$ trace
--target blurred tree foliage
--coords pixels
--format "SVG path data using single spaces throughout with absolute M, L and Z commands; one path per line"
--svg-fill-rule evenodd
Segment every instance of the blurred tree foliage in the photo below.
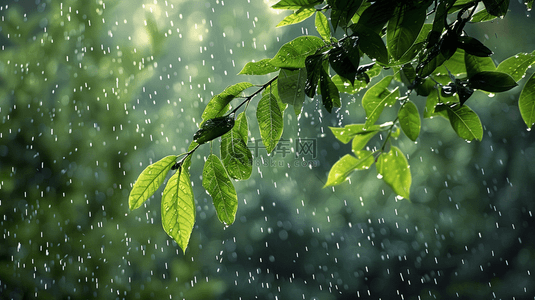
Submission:
M 223 231 L 208 197 L 196 186 L 197 224 L 187 255 L 160 229 L 158 202 L 148 205 L 155 210 L 126 216 L 129 187 L 143 167 L 137 162 L 159 156 L 153 152 L 152 143 L 183 140 L 182 132 L 194 133 L 196 127 L 190 115 L 199 115 L 203 105 L 172 114 L 166 105 L 159 106 L 155 113 L 166 126 L 165 133 L 144 112 L 143 99 L 136 101 L 142 88 L 153 85 L 161 94 L 175 95 L 172 88 L 146 81 L 159 70 L 154 65 L 175 51 L 148 15 L 146 28 L 151 41 L 143 48 L 136 48 L 128 41 L 109 36 L 110 17 L 118 10 L 111 2 L 81 1 L 46 2 L 22 1 L 1 11 L 0 90 L 0 298 L 17 299 L 114 299 L 118 298 L 205 299 L 275 299 L 351 299 L 360 298 L 449 299 L 529 298 L 533 293 L 530 283 L 535 266 L 533 202 L 535 171 L 535 144 L 521 121 L 514 97 L 502 96 L 493 101 L 480 97 L 469 100 L 486 126 L 483 142 L 466 144 L 453 133 L 442 133 L 449 124 L 445 119 L 424 123 L 418 148 L 409 140 L 400 139 L 400 147 L 413 158 L 413 203 L 397 202 L 381 194 L 382 184 L 374 175 L 363 175 L 336 189 L 336 193 L 322 187 L 332 163 L 337 162 L 340 151 L 349 152 L 350 148 L 326 133 L 324 125 L 340 125 L 335 117 L 317 117 L 317 106 L 305 106 L 300 124 L 301 137 L 321 138 L 318 153 L 319 166 L 312 168 L 286 168 L 294 162 L 290 154 L 282 160 L 284 168 L 261 164 L 258 157 L 253 168 L 263 174 L 237 186 L 240 204 L 236 224 Z M 356 112 L 360 105 L 348 97 L 344 122 L 356 122 L 364 117 Z M 216 54 L 215 69 L 232 70 L 227 47 Z M 202 86 L 206 80 L 196 77 L 177 88 L 186 101 L 190 86 Z M 215 22 L 237 28 L 238 21 L 230 13 L 217 15 Z M 298 122 L 286 115 L 286 138 L 292 136 Z M 498 44 L 519 44 L 520 34 L 500 37 Z M 224 48 L 225 39 L 213 37 L 214 48 Z M 221 91 L 228 80 L 219 78 L 215 90 Z M 508 19 L 523 20 L 524 8 Z M 248 48 L 233 47 L 243 57 Z M 199 68 L 199 75 L 216 76 Z M 190 124 L 186 129 L 175 124 Z
M 0 65 L 0 97 L 1 101 L 0 146 L 0 221 L 3 236 L 0 251 L 0 292 L 3 299 L 90 299 L 114 299 L 128 294 L 140 299 L 165 298 L 170 294 L 183 295 L 195 269 L 195 263 L 162 260 L 160 256 L 175 252 L 170 248 L 159 248 L 170 241 L 152 237 L 150 230 L 139 228 L 139 220 L 125 217 L 125 208 L 119 204 L 127 195 L 131 177 L 126 175 L 133 155 L 127 156 L 128 151 L 147 141 L 131 119 L 126 104 L 132 101 L 144 82 L 153 75 L 153 60 L 162 50 L 163 35 L 149 16 L 146 27 L 151 47 L 137 50 L 125 41 L 119 43 L 107 36 L 106 19 L 114 10 L 111 2 L 87 1 L 49 1 L 36 5 L 28 2 L 6 6 L 2 9 Z M 205 283 L 197 292 L 211 298 L 214 291 Z

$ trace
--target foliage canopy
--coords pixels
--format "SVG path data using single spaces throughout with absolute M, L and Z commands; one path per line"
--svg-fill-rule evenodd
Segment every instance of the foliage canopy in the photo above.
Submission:
M 212 197 L 219 220 L 228 226 L 235 221 L 238 203 L 232 180 L 246 180 L 252 172 L 252 155 L 247 147 L 248 133 L 248 121 L 245 112 L 254 96 L 262 96 L 255 111 L 263 144 L 269 153 L 274 150 L 282 136 L 284 111 L 291 104 L 296 115 L 300 115 L 306 97 L 313 98 L 318 94 L 323 106 L 329 113 L 342 106 L 341 93 L 354 94 L 367 88 L 361 102 L 367 117 L 362 123 L 330 128 L 333 134 L 342 143 L 352 142 L 352 154 L 346 154 L 331 168 L 325 186 L 333 186 L 343 183 L 353 171 L 370 169 L 375 163 L 377 173 L 399 198 L 409 199 L 412 180 L 408 157 L 394 144 L 402 131 L 411 141 L 417 141 L 420 135 L 422 118 L 440 117 L 447 119 L 458 136 L 466 141 L 483 140 L 483 127 L 477 113 L 466 104 L 477 90 L 487 94 L 504 92 L 515 88 L 535 61 L 535 53 L 517 53 L 496 66 L 490 55 L 494 53 L 480 41 L 467 35 L 464 29 L 468 23 L 485 22 L 507 15 L 509 0 L 408 0 L 404 1 L 386 0 L 378 1 L 348 0 L 281 0 L 271 8 L 293 10 L 276 26 L 284 26 L 298 23 L 313 16 L 318 36 L 304 35 L 284 44 L 272 58 L 247 63 L 239 74 L 250 75 L 263 75 L 275 73 L 274 77 L 251 94 L 244 96 L 244 91 L 255 86 L 247 81 L 230 86 L 210 100 L 201 116 L 203 120 L 187 152 L 166 157 L 146 168 L 135 183 L 129 197 L 129 209 L 136 209 L 156 191 L 171 170 L 176 170 L 164 190 L 162 202 L 162 221 L 165 230 L 185 252 L 194 223 L 195 211 L 189 173 L 191 155 L 201 145 L 221 137 L 219 157 L 211 152 L 204 164 L 202 185 Z M 535 75 L 532 74 L 522 89 L 519 100 L 520 114 L 529 129 L 535 122 Z M 395 106 L 397 113 L 392 121 L 377 124 L 384 110 Z M 382 141 L 381 147 L 369 147 L 369 141 L 380 136 Z M 426 97 L 425 104 L 416 102 L 416 96 Z M 237 98 L 242 101 L 231 107 L 231 102 Z M 526 4 L 530 10 L 534 0 L 528 0 Z

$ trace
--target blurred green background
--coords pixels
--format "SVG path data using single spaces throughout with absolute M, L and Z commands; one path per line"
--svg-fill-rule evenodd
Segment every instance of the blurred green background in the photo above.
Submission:
M 269 157 L 261 147 L 254 159 L 253 178 L 236 184 L 239 205 L 236 223 L 226 229 L 217 219 L 209 197 L 201 186 L 203 157 L 210 153 L 204 146 L 194 156 L 191 172 L 197 208 L 196 224 L 186 254 L 163 232 L 160 220 L 160 192 L 137 211 L 128 211 L 127 198 L 132 184 L 144 167 L 165 156 L 185 152 L 208 100 L 229 85 L 243 81 L 265 83 L 270 76 L 250 77 L 236 76 L 246 62 L 272 57 L 281 45 L 304 33 L 315 34 L 311 20 L 291 27 L 274 28 L 284 15 L 269 8 L 276 1 L 187 1 L 181 0 L 83 1 L 21 0 L 1 2 L 0 13 L 0 299 L 356 299 L 534 299 L 535 244 L 534 221 L 535 140 L 520 118 L 517 103 L 520 87 L 490 99 L 480 93 L 468 103 L 480 115 L 486 131 L 482 142 L 468 144 L 457 137 L 445 119 L 423 120 L 424 131 L 416 144 L 401 136 L 399 146 L 409 155 L 413 179 L 412 202 L 396 201 L 392 192 L 375 174 L 375 170 L 354 174 L 349 182 L 332 189 L 322 189 L 331 165 L 351 149 L 335 140 L 327 127 L 363 121 L 364 115 L 359 95 L 347 96 L 340 111 L 328 115 L 316 100 L 308 100 L 299 120 L 290 109 L 285 114 L 284 147 L 291 152 L 277 151 Z M 523 5 L 512 0 L 511 10 L 504 20 L 468 26 L 469 33 L 494 50 L 497 62 L 517 53 L 535 50 L 534 21 Z M 314 151 L 296 159 L 296 137 L 315 142 Z M 253 107 L 249 107 L 250 138 L 260 139 Z M 422 112 L 425 98 L 416 99 Z

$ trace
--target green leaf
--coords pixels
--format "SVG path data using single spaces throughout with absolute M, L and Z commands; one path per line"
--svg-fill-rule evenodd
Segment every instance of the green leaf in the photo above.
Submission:
M 274 150 L 282 135 L 283 129 L 283 121 L 282 114 L 276 99 L 272 94 L 267 94 L 262 97 L 257 106 L 256 115 L 263 144 L 266 148 L 267 153 L 270 153 Z
M 393 16 L 395 12 L 397 6 L 395 5 L 397 1 L 376 1 L 369 6 L 367 6 L 358 19 L 358 23 L 351 25 L 351 29 L 355 32 L 359 30 L 359 27 L 364 26 L 377 33 L 380 33 L 384 26 Z M 369 2 L 367 0 L 362 6 L 363 6 Z
M 426 61 L 418 66 L 418 76 L 422 78 L 424 78 L 428 76 L 433 73 L 438 73 L 437 68 L 441 66 L 446 60 L 446 58 L 440 53 L 437 54 L 437 55 L 432 58 L 428 61 Z
M 413 102 L 407 101 L 400 109 L 398 115 L 401 128 L 407 137 L 414 141 L 418 138 L 420 132 L 421 124 L 420 116 L 418 110 L 416 106 Z
M 438 68 L 434 73 L 437 74 L 449 75 L 448 70 L 452 75 L 457 76 L 467 73 L 465 62 L 465 50 L 458 48 L 454 54 L 450 58 L 444 62 L 442 66 Z
M 359 133 L 364 131 L 364 124 L 350 124 L 342 128 L 340 127 L 329 127 L 336 138 L 343 143 L 346 144 L 353 139 L 354 136 Z
M 367 8 L 371 6 L 371 3 L 367 1 L 363 1 L 357 11 L 351 18 L 352 23 L 355 23 L 350 26 L 351 27 L 357 24 L 362 14 Z
M 208 103 L 202 115 L 203 123 L 207 120 L 222 116 L 225 114 L 228 109 L 228 105 L 231 101 L 242 93 L 246 89 L 254 85 L 248 82 L 241 82 L 228 87 L 221 93 L 213 97 Z
M 357 11 L 361 5 L 362 0 L 328 0 L 327 2 L 331 7 L 331 21 L 334 31 L 339 26 L 343 28 L 346 28 L 349 22 L 353 16 Z
M 305 20 L 314 14 L 316 10 L 313 8 L 304 8 L 306 9 L 301 9 L 290 15 L 286 17 L 280 22 L 275 26 L 278 27 L 282 27 L 288 25 L 295 24 L 301 22 Z
M 402 152 L 399 148 L 392 146 L 390 151 L 387 153 L 383 153 L 378 157 L 376 165 L 378 173 L 382 178 L 393 190 L 397 195 L 410 201 L 410 188 L 412 179 L 411 178 L 410 168 L 407 160 Z
M 321 3 L 323 1 L 315 0 L 281 0 L 272 6 L 273 9 L 282 9 L 295 10 L 300 9 L 303 7 L 309 7 L 309 8 Z
M 366 129 L 372 125 L 377 121 L 385 106 L 392 106 L 399 97 L 399 90 L 397 86 L 392 92 L 387 88 L 392 80 L 394 76 L 390 75 L 384 78 L 369 89 L 364 95 L 362 99 L 362 104 L 366 112 L 367 119 L 365 125 Z
M 336 86 L 338 88 L 339 92 L 343 92 L 349 94 L 354 94 L 363 89 L 367 87 L 368 84 L 364 81 L 360 81 L 358 80 L 353 83 L 355 84 L 351 84 L 348 80 L 343 78 L 338 75 L 336 75 L 331 78 L 333 82 Z
M 470 88 L 483 90 L 489 92 L 495 93 L 502 92 L 509 90 L 517 86 L 517 84 L 513 78 L 508 74 L 495 71 L 485 71 L 474 74 L 469 80 L 469 84 Z
M 310 56 L 306 58 L 306 70 L 307 78 L 305 84 L 305 93 L 308 97 L 313 98 L 316 92 L 317 85 L 320 77 L 324 57 L 323 54 L 316 54 Z
M 531 10 L 533 6 L 534 0 L 524 0 L 524 2 L 526 6 L 529 11 Z
M 488 13 L 489 12 L 485 9 L 481 9 L 481 10 L 475 13 L 470 20 L 470 22 L 475 23 L 480 22 L 484 22 L 491 21 L 497 18 L 497 16 L 494 16 Z
M 356 33 L 359 38 L 359 47 L 369 58 L 375 59 L 379 62 L 383 64 L 388 64 L 388 52 L 384 43 L 380 36 L 376 33 L 369 29 L 364 27 L 359 27 L 359 31 Z
M 248 62 L 244 67 L 238 74 L 239 75 L 243 74 L 248 75 L 263 75 L 271 73 L 279 70 L 279 67 L 275 67 L 270 63 L 271 59 L 263 59 L 257 62 Z
M 220 148 L 222 161 L 230 177 L 239 180 L 244 180 L 249 178 L 252 172 L 252 155 L 247 146 L 248 134 L 248 126 L 245 114 L 243 112 L 239 114 L 234 127 L 231 131 L 222 136 Z
M 175 240 L 181 249 L 185 252 L 192 232 L 195 220 L 195 203 L 189 174 L 187 170 L 180 168 L 169 180 L 164 190 L 162 198 L 161 206 L 162 225 L 165 232 Z
M 329 59 L 330 65 L 337 74 L 344 78 L 349 80 L 353 85 L 360 61 L 360 52 L 358 48 L 358 44 L 359 38 L 356 36 L 350 36 L 341 43 L 339 43 L 329 51 Z
M 278 82 L 279 82 L 278 78 L 272 82 L 267 88 L 263 90 L 262 95 L 263 96 L 265 96 L 267 94 L 271 94 L 276 98 L 278 105 L 279 103 L 279 108 L 282 114 L 284 112 L 288 105 L 288 104 L 282 102 L 279 95 L 278 90 Z
M 528 128 L 531 128 L 535 122 L 535 73 L 531 75 L 531 76 L 525 85 L 520 95 L 519 100 L 519 107 L 521 115 Z
M 365 135 L 372 132 L 377 132 L 383 130 L 388 124 L 392 125 L 389 123 L 387 124 L 377 125 L 373 125 L 368 128 L 365 128 L 365 124 L 350 124 L 343 127 L 342 128 L 338 127 L 329 127 L 335 137 L 343 143 L 346 144 L 350 141 L 355 137 L 361 135 Z
M 374 163 L 373 154 L 369 151 L 359 151 L 355 154 L 359 157 L 358 158 L 350 154 L 347 154 L 344 156 L 334 164 L 329 172 L 326 184 L 323 186 L 325 187 L 338 185 L 345 181 L 350 174 L 351 173 L 356 170 L 364 170 L 368 169 Z
M 427 97 L 426 102 L 426 107 L 424 113 L 424 118 L 430 118 L 434 116 L 435 112 L 435 107 L 437 104 L 439 100 L 438 92 L 437 89 L 432 89 Z
M 465 62 L 467 73 L 467 77 L 470 78 L 474 75 L 480 72 L 487 71 L 495 71 L 496 69 L 494 62 L 493 62 L 492 58 L 488 57 L 481 57 L 475 56 L 465 52 Z
M 218 157 L 214 154 L 210 154 L 207 159 L 204 165 L 203 172 L 202 185 L 212 197 L 213 201 L 219 220 L 227 226 L 232 224 L 235 219 L 238 204 L 236 191 L 223 165 Z
M 483 136 L 483 130 L 481 122 L 479 118 L 475 112 L 470 109 L 467 105 L 462 105 L 462 106 L 458 103 L 449 104 L 445 104 L 439 103 L 435 109 L 436 112 L 447 111 L 448 118 L 452 127 L 458 136 L 468 141 L 470 141 L 474 139 L 481 140 Z
M 387 45 L 390 55 L 396 60 L 400 59 L 414 43 L 420 32 L 424 23 L 426 16 L 426 7 L 423 5 L 419 7 L 412 7 L 408 5 L 402 5 L 397 7 L 393 17 L 389 21 L 387 27 Z
M 516 81 L 523 79 L 529 67 L 535 63 L 535 51 L 531 53 L 519 53 L 506 59 L 499 64 L 496 71 L 506 73 L 510 75 Z
M 305 67 L 305 60 L 308 56 L 313 54 L 321 47 L 325 45 L 324 41 L 321 38 L 313 36 L 301 36 L 287 43 L 282 46 L 274 57 L 270 62 L 273 66 L 283 68 L 296 69 Z
M 455 3 L 455 0 L 442 0 L 439 4 L 436 10 L 435 16 L 432 25 L 432 32 L 428 39 L 428 48 L 434 46 L 439 40 L 440 36 L 443 31 L 446 20 L 448 13 L 448 8 Z
M 232 129 L 235 123 L 234 114 L 235 113 L 225 116 L 206 120 L 201 126 L 201 128 L 194 134 L 193 139 L 198 145 L 203 144 L 221 136 L 225 134 Z
M 278 94 L 282 102 L 293 106 L 295 111 L 296 115 L 300 115 L 305 98 L 305 88 L 304 90 L 306 79 L 306 69 L 304 68 L 295 70 L 281 69 L 277 80 L 278 82 Z
M 330 42 L 332 34 L 329 25 L 327 17 L 320 11 L 319 10 L 316 14 L 315 19 L 315 27 L 318 32 L 322 38 L 326 41 Z
M 352 150 L 354 154 L 355 152 L 360 151 L 364 148 L 371 138 L 372 138 L 380 131 L 371 131 L 370 129 L 370 131 L 362 133 L 362 134 L 355 135 L 352 141 Z
M 416 75 L 414 67 L 410 64 L 406 64 L 401 67 L 401 69 L 394 75 L 394 79 L 399 81 L 400 80 L 407 86 L 411 86 L 415 79 L 416 79 Z
M 504 16 L 507 12 L 509 5 L 510 0 L 483 0 L 483 2 L 488 13 L 495 16 L 500 17 Z
M 143 170 L 134 184 L 129 196 L 129 207 L 131 211 L 141 206 L 147 199 L 153 195 L 160 186 L 176 161 L 176 155 L 170 155 L 150 165 Z
M 449 8 L 448 13 L 450 13 L 450 14 L 460 10 L 461 9 L 470 6 L 475 2 L 479 2 L 482 0 L 456 0 L 458 1 L 454 1 L 454 5 L 453 6 Z
M 331 113 L 333 107 L 341 107 L 341 104 L 339 92 L 336 86 L 331 79 L 328 73 L 322 68 L 320 78 L 320 90 L 323 104 L 327 111 Z
M 475 56 L 482 57 L 486 57 L 490 56 L 494 53 L 493 52 L 477 39 L 467 36 L 462 36 L 458 38 L 458 44 L 457 46 L 462 49 L 467 53 Z

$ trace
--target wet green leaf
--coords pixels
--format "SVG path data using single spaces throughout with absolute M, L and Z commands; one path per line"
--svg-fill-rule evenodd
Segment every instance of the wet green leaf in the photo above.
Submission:
M 412 179 L 408 162 L 403 153 L 399 148 L 392 146 L 390 151 L 387 153 L 383 153 L 378 157 L 376 165 L 378 173 L 382 178 L 393 190 L 397 195 L 410 201 L 410 188 Z
M 420 33 L 426 17 L 426 7 L 423 5 L 419 7 L 412 7 L 408 5 L 399 5 L 396 10 L 393 17 L 389 21 L 387 27 L 387 46 L 390 54 L 394 60 L 399 60 L 413 44 Z
M 295 70 L 281 69 L 279 74 L 278 81 L 278 94 L 282 102 L 288 104 L 292 105 L 297 116 L 300 113 L 305 99 L 305 92 L 306 72 L 305 68 Z
M 242 111 L 236 119 L 236 124 L 232 130 L 222 136 L 220 148 L 222 161 L 230 177 L 239 180 L 244 180 L 249 178 L 252 172 L 252 155 L 247 146 L 248 134 L 248 126 L 245 114 Z
M 359 31 L 356 33 L 359 38 L 359 47 L 369 58 L 375 59 L 379 62 L 383 64 L 388 64 L 388 52 L 384 43 L 380 35 L 376 33 L 369 29 L 362 26 L 363 27 L 359 27 Z
M 338 88 L 339 92 L 341 92 L 349 94 L 354 94 L 363 89 L 367 87 L 368 84 L 364 81 L 360 81 L 358 80 L 353 83 L 355 84 L 350 84 L 352 83 L 347 80 L 342 78 L 338 75 L 336 75 L 331 78 L 333 82 L 336 86 Z
M 436 112 L 446 111 L 449 120 L 452 127 L 458 136 L 468 141 L 470 141 L 474 139 L 481 140 L 483 136 L 483 130 L 481 122 L 477 114 L 466 105 L 462 105 L 462 106 L 458 103 L 451 104 L 438 104 L 435 109 Z
M 369 89 L 364 95 L 362 99 L 362 104 L 366 112 L 367 119 L 365 125 L 367 129 L 377 121 L 385 106 L 392 106 L 399 97 L 399 91 L 398 87 L 391 91 L 387 88 L 392 80 L 394 76 L 390 75 L 384 78 Z
M 180 248 L 185 252 L 187 248 L 194 224 L 195 220 L 195 203 L 189 173 L 186 169 L 180 168 L 169 180 L 164 190 L 162 198 L 161 207 L 162 226 L 165 232 L 176 241 Z
M 465 62 L 465 50 L 458 48 L 454 54 L 450 58 L 444 62 L 442 66 L 436 69 L 434 73 L 437 74 L 449 75 L 448 70 L 452 75 L 457 76 L 462 75 L 467 73 Z
M 509 90 L 517 86 L 517 84 L 513 78 L 508 74 L 500 72 L 494 71 L 485 71 L 474 74 L 469 80 L 469 84 L 470 88 L 483 90 L 489 92 L 495 93 L 502 92 Z
M 429 36 L 428 41 L 428 48 L 434 46 L 439 40 L 441 34 L 444 28 L 444 24 L 446 23 L 446 19 L 448 14 L 448 7 L 450 7 L 454 4 L 456 0 L 444 0 L 439 2 L 435 15 L 432 25 L 432 31 L 433 33 Z
M 535 73 L 531 75 L 531 76 L 525 85 L 520 95 L 519 100 L 519 107 L 522 118 L 528 127 L 531 128 L 535 122 Z
M 470 20 L 470 22 L 476 23 L 479 22 L 484 22 L 491 21 L 497 18 L 498 17 L 490 14 L 489 14 L 487 10 L 486 9 L 482 9 L 474 14 Z
M 313 36 L 301 36 L 287 43 L 282 46 L 274 57 L 270 62 L 273 66 L 282 68 L 286 68 L 290 69 L 294 68 L 296 69 L 305 67 L 305 60 L 308 56 L 313 54 L 321 47 L 325 45 L 324 41 L 321 38 Z
M 337 88 L 326 71 L 322 69 L 320 77 L 320 88 L 322 100 L 324 106 L 329 113 L 331 113 L 333 107 L 340 107 L 341 105 L 340 97 L 339 92 Z
M 355 154 L 356 151 L 360 151 L 364 148 L 371 138 L 372 138 L 380 131 L 371 131 L 370 129 L 370 131 L 355 135 L 353 138 L 352 143 L 352 150 Z
M 400 72 L 395 75 L 394 79 L 396 80 L 400 80 L 407 86 L 411 86 L 415 79 L 416 79 L 416 75 L 414 67 L 410 64 L 406 64 L 401 67 Z
M 357 135 L 365 134 L 371 132 L 379 130 L 380 126 L 378 125 L 374 125 L 367 129 L 366 130 L 364 124 L 350 124 L 343 127 L 329 127 L 335 137 L 343 143 L 346 144 L 350 141 Z
M 332 36 L 327 17 L 320 11 L 319 10 L 316 14 L 315 19 L 315 27 L 318 32 L 322 38 L 326 41 L 330 42 L 331 36 Z
M 248 75 L 263 75 L 278 71 L 280 68 L 274 66 L 270 63 L 271 59 L 263 59 L 257 62 L 248 62 L 244 67 L 238 74 L 241 75 L 241 74 Z
M 350 36 L 330 50 L 328 55 L 329 59 L 330 65 L 337 74 L 353 83 L 355 79 L 356 74 L 358 70 L 360 59 L 360 52 L 358 48 L 358 42 L 359 38 L 356 36 Z
M 272 94 L 272 96 L 276 98 L 278 105 L 279 103 L 279 108 L 282 114 L 284 112 L 288 105 L 287 103 L 283 103 L 280 97 L 278 92 L 279 88 L 278 90 L 279 79 L 275 80 L 262 92 L 262 96 L 264 96 L 267 94 Z
M 506 15 L 509 5 L 510 0 L 483 0 L 483 2 L 488 13 L 495 16 L 501 17 Z
M 262 140 L 262 142 L 266 148 L 267 153 L 270 153 L 274 150 L 282 135 L 283 129 L 283 121 L 282 114 L 276 99 L 272 94 L 267 94 L 262 97 L 257 106 L 256 115 Z
M 369 3 L 366 1 L 362 6 L 366 8 L 360 15 L 356 24 L 351 25 L 351 29 L 355 32 L 359 31 L 359 27 L 363 26 L 368 28 L 374 32 L 379 34 L 383 28 L 386 23 L 392 18 L 395 12 L 396 6 L 396 1 L 376 1 L 372 4 L 368 6 L 364 6 Z
M 486 57 L 490 56 L 494 53 L 493 52 L 477 39 L 467 36 L 462 36 L 458 38 L 458 47 L 462 49 L 467 53 L 475 56 L 482 57 Z
M 229 86 L 223 92 L 213 97 L 208 103 L 202 115 L 203 122 L 206 122 L 206 120 L 211 119 L 222 116 L 226 113 L 228 109 L 228 105 L 233 99 L 237 97 L 246 89 L 254 85 L 246 81 Z
M 226 225 L 231 225 L 235 219 L 238 204 L 236 191 L 223 165 L 218 157 L 214 154 L 210 154 L 207 159 L 204 165 L 203 172 L 202 185 L 211 196 L 218 216 L 219 220 Z
M 310 56 L 306 58 L 306 70 L 307 78 L 305 84 L 305 93 L 308 97 L 313 98 L 316 92 L 317 85 L 320 77 L 324 57 L 323 54 L 316 54 Z
M 361 5 L 362 0 L 328 0 L 327 2 L 331 7 L 331 21 L 334 31 L 339 26 L 343 28 L 346 28 L 349 22 L 353 16 L 357 11 Z
M 531 53 L 519 53 L 506 59 L 499 64 L 496 71 L 506 73 L 510 75 L 516 81 L 523 79 L 529 67 L 535 63 L 535 51 Z
M 129 207 L 131 211 L 139 207 L 150 197 L 154 194 L 164 181 L 168 173 L 176 161 L 176 155 L 170 155 L 150 165 L 143 170 L 134 184 L 129 196 Z
M 209 119 L 204 122 L 199 130 L 194 134 L 193 139 L 197 144 L 203 144 L 221 136 L 230 131 L 233 127 L 235 123 L 234 115 L 233 113 L 227 116 L 226 116 Z
M 421 30 L 416 39 L 412 45 L 403 55 L 399 60 L 390 62 L 390 65 L 402 65 L 411 62 L 418 54 L 422 50 L 425 45 L 428 35 L 432 28 L 432 24 L 424 24 Z
M 401 128 L 407 137 L 414 141 L 418 138 L 420 132 L 421 124 L 420 116 L 418 110 L 416 106 L 413 102 L 407 101 L 400 109 L 398 115 Z
M 424 118 L 430 118 L 434 116 L 435 111 L 435 107 L 437 104 L 439 100 L 438 92 L 436 89 L 432 89 L 427 97 L 426 101 L 426 105 L 424 113 Z
M 324 187 L 333 186 L 340 184 L 345 181 L 352 172 L 356 170 L 364 170 L 368 169 L 374 163 L 373 154 L 369 151 L 359 151 L 356 153 L 357 157 L 350 154 L 345 155 L 333 165 L 328 175 L 327 181 Z
M 280 27 L 288 25 L 295 24 L 301 22 L 305 20 L 314 14 L 316 10 L 313 8 L 304 8 L 306 9 L 301 9 L 290 15 L 286 17 L 280 22 L 276 25 L 276 27 Z
M 280 9 L 297 10 L 303 8 L 303 7 L 307 8 L 313 7 L 313 6 L 321 3 L 323 1 L 315 0 L 281 0 L 272 6 L 273 9 Z
M 496 69 L 495 65 L 491 57 L 479 57 L 465 52 L 465 60 L 464 58 L 467 73 L 467 77 L 470 78 L 474 75 L 480 72 L 487 71 L 495 71 Z

